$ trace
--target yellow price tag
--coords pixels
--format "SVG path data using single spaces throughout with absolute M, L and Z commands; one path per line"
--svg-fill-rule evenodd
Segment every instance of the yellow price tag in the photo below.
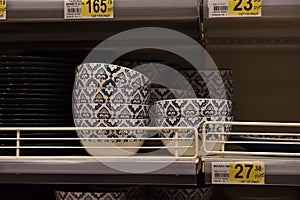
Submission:
M 113 16 L 113 0 L 82 0 L 82 6 L 81 4 L 82 12 L 82 16 L 85 17 L 106 17 L 108 18 Z
M 0 18 L 5 18 L 6 14 L 6 0 L 0 0 Z
M 228 14 L 233 15 L 248 15 L 257 16 L 261 16 L 262 8 L 262 0 L 228 0 Z
M 237 163 L 229 163 L 229 178 L 230 182 L 235 183 L 243 183 L 248 184 L 246 183 L 253 184 L 264 184 L 265 174 L 265 168 L 263 163 L 254 163 L 248 162 L 246 163 L 241 162 Z

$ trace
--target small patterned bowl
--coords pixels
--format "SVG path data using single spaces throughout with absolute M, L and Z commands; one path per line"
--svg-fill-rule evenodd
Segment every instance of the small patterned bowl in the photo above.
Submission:
M 85 63 L 78 66 L 75 71 L 76 74 L 75 79 L 74 88 L 79 89 L 83 87 L 96 87 L 100 88 L 104 87 L 111 88 L 111 87 L 116 88 L 128 87 L 134 89 L 139 89 L 147 86 L 150 84 L 150 80 L 146 76 L 141 73 L 131 69 L 120 66 L 110 64 L 100 63 Z
M 177 99 L 163 100 L 155 102 L 154 106 L 155 106 L 156 115 L 159 117 L 175 117 L 179 116 L 190 117 L 194 117 L 221 116 L 229 116 L 231 113 L 232 107 L 232 103 L 230 100 L 220 99 L 206 99 L 197 98 L 193 99 Z
M 125 193 L 117 192 L 69 192 L 61 191 L 57 191 L 55 192 L 56 200 L 125 200 Z
M 190 117 L 186 118 L 182 117 L 160 118 L 156 119 L 155 120 L 156 125 L 160 127 L 194 127 L 198 129 L 199 144 L 200 148 L 202 144 L 202 136 L 203 126 L 205 122 L 212 121 L 232 121 L 233 117 L 228 116 L 226 117 L 215 116 L 211 117 L 196 117 L 192 118 Z M 206 134 L 207 132 L 206 139 L 208 141 L 220 141 L 221 137 L 220 132 L 222 132 L 223 128 L 226 133 L 231 131 L 231 125 L 211 124 L 206 127 Z M 168 131 L 159 131 L 159 137 L 164 138 L 175 138 L 177 133 L 178 138 L 195 138 L 195 133 L 190 130 L 180 130 L 176 131 L 172 130 Z M 195 144 L 193 140 L 181 140 L 177 142 L 181 146 L 193 146 L 191 147 L 182 149 L 178 149 L 178 155 L 182 155 L 189 156 L 195 154 Z M 221 143 L 210 142 L 206 144 L 206 150 L 221 150 Z M 166 146 L 170 147 L 174 147 L 176 144 L 175 140 L 162 140 L 162 143 Z M 169 152 L 174 155 L 176 150 L 173 148 L 168 148 Z M 225 135 L 224 138 L 226 140 L 228 139 L 228 135 Z M 202 153 L 201 151 L 198 153 Z
M 149 109 L 150 106 L 146 105 L 136 104 L 118 104 L 106 103 L 102 104 L 92 103 L 75 103 L 77 104 L 73 104 L 73 118 L 76 119 L 140 119 L 147 118 Z
M 133 155 L 139 150 L 138 146 L 139 147 L 143 145 L 144 141 L 139 139 L 133 140 L 120 139 L 112 140 L 108 140 L 104 138 L 144 138 L 148 136 L 147 131 L 141 130 L 86 130 L 78 130 L 77 134 L 79 138 L 83 138 L 80 141 L 83 146 L 86 147 L 86 151 L 93 156 L 112 156 Z M 102 120 L 98 119 L 74 119 L 74 123 L 76 127 L 129 127 L 133 127 L 148 126 L 150 119 L 109 119 Z M 118 147 L 116 148 L 105 148 L 103 147 Z M 96 148 L 101 147 L 103 148 Z M 134 148 L 127 148 L 132 147 Z
M 73 102 L 76 103 L 104 103 L 125 104 L 141 104 L 145 103 L 149 96 L 149 89 L 139 89 L 133 90 L 135 89 L 121 88 L 103 88 L 89 87 L 91 88 L 87 88 L 75 89 L 73 91 Z
M 207 187 L 178 187 L 180 188 L 172 187 L 153 187 L 150 189 L 151 199 L 162 200 L 211 200 L 213 196 L 213 188 L 214 187 L 211 186 Z

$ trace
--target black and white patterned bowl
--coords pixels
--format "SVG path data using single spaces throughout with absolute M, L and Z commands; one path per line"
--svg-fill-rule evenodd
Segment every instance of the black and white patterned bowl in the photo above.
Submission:
M 146 87 L 150 84 L 150 80 L 146 76 L 141 73 L 131 69 L 111 64 L 99 63 L 86 63 L 79 65 L 76 69 L 75 81 L 74 86 L 75 89 L 79 89 L 84 87 L 111 88 L 122 88 L 124 87 L 134 89 L 138 89 Z
M 190 99 L 174 99 L 164 100 L 158 101 L 154 103 L 156 114 L 159 117 L 175 117 L 179 116 L 190 117 L 197 117 L 220 116 L 227 116 L 231 115 L 232 106 L 232 102 L 230 100 L 220 99 L 210 99 L 192 98 Z
M 146 102 L 149 97 L 149 89 L 145 88 L 140 89 L 118 88 L 105 88 L 89 87 L 85 87 L 87 88 L 75 89 L 73 91 L 73 102 L 76 103 L 104 103 L 125 104 L 142 104 L 146 103 Z
M 107 138 L 144 138 L 148 136 L 147 131 L 141 130 L 78 130 L 77 133 L 78 137 L 83 139 L 80 140 L 81 144 L 85 147 L 88 153 L 94 156 L 104 156 L 115 155 L 119 156 L 124 155 L 134 155 L 144 143 L 144 141 L 139 139 L 132 139 L 127 140 L 125 139 L 107 140 Z M 74 119 L 74 123 L 76 127 L 99 127 L 97 128 L 106 127 L 141 127 L 146 126 L 150 123 L 150 119 Z M 107 146 L 109 148 L 102 148 Z M 127 148 L 132 146 L 134 148 Z M 101 148 L 96 148 L 100 146 Z M 125 146 L 126 148 L 121 148 Z
M 69 192 L 61 191 L 57 191 L 55 192 L 56 200 L 125 200 L 125 193 L 119 192 Z
M 200 73 L 196 70 L 180 70 L 181 74 L 189 81 L 192 87 L 197 95 L 198 98 L 225 98 L 229 100 L 233 100 L 234 96 L 234 88 L 233 71 L 231 70 L 201 70 Z M 218 75 L 220 76 L 222 80 L 218 79 L 217 80 Z M 224 86 L 224 90 L 222 89 Z
M 172 187 L 154 187 L 150 188 L 150 191 L 151 199 L 160 200 L 211 200 L 213 196 L 213 188 L 214 187 L 211 186 L 207 187 L 178 187 L 180 188 Z
M 148 117 L 149 105 L 136 104 L 119 104 L 105 103 L 101 104 L 95 103 L 76 103 L 74 104 L 73 105 L 73 118 L 76 119 L 141 119 L 146 118 Z
M 165 117 L 155 119 L 155 124 L 160 127 L 196 127 L 199 141 L 200 148 L 202 144 L 202 133 L 204 129 L 204 125 L 206 122 L 213 121 L 221 122 L 232 121 L 234 117 L 228 116 L 224 117 L 218 116 L 213 116 L 209 117 L 177 117 L 163 118 Z M 229 125 L 215 124 L 211 124 L 206 127 L 206 135 L 205 139 L 210 142 L 206 143 L 207 150 L 221 150 L 221 144 L 216 142 L 222 140 L 220 132 L 224 131 L 226 133 L 231 131 L 231 126 Z M 167 148 L 170 153 L 174 155 L 176 150 L 173 148 L 176 144 L 176 141 L 171 139 L 176 137 L 181 138 L 195 138 L 195 133 L 191 130 L 164 130 L 159 132 L 159 137 L 164 138 L 170 138 L 170 140 L 162 140 L 162 144 L 171 148 Z M 193 140 L 181 140 L 177 142 L 181 146 L 193 146 L 189 148 L 178 149 L 178 155 L 195 155 L 195 144 Z M 228 140 L 228 135 L 224 135 L 224 140 Z M 198 153 L 202 153 L 201 151 Z

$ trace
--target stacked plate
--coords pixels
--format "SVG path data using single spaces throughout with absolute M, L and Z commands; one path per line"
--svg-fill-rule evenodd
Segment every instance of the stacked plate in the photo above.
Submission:
M 155 109 L 157 117 L 155 120 L 156 126 L 169 127 L 193 127 L 197 128 L 199 137 L 199 147 L 202 143 L 201 133 L 202 134 L 204 123 L 210 121 L 231 121 L 232 119 L 231 113 L 232 107 L 232 103 L 230 100 L 220 99 L 205 99 L 197 98 L 195 99 L 177 99 L 163 100 L 155 102 Z M 206 143 L 206 150 L 220 150 L 221 146 L 220 144 L 215 142 L 221 140 L 220 132 L 223 131 L 223 125 L 210 124 L 207 128 L 206 140 L 211 141 L 211 143 Z M 188 130 L 180 130 L 174 131 L 161 131 L 158 135 L 162 138 L 176 138 L 176 134 L 178 138 L 195 138 L 195 134 L 194 131 Z M 185 156 L 195 155 L 195 144 L 193 140 L 188 139 L 184 139 L 177 142 L 179 146 L 187 146 L 187 148 L 179 149 L 177 151 L 178 155 L 187 155 Z M 163 143 L 167 148 L 170 153 L 174 155 L 176 152 L 175 146 L 177 141 L 174 140 L 162 140 Z M 231 127 L 227 125 L 228 126 L 224 126 L 224 131 L 229 132 Z
M 23 56 L 17 56 L 13 57 L 1 56 L 0 59 L 0 119 L 0 126 L 5 127 L 42 127 L 73 126 L 71 100 L 74 71 L 70 62 L 66 60 L 54 58 L 35 57 Z M 51 138 L 56 137 L 72 137 L 76 136 L 75 132 L 35 131 L 37 132 L 22 132 L 22 137 L 47 137 Z M 49 141 L 25 141 L 20 144 L 27 145 L 42 146 L 46 145 L 57 146 L 67 146 L 77 144 L 73 142 L 52 141 L 49 138 Z M 48 152 L 51 154 L 57 154 L 56 150 L 22 150 L 20 154 L 33 155 Z M 15 132 L 1 132 L 1 137 L 15 137 Z M 9 142 L 2 141 L 0 145 L 15 145 L 15 141 Z M 68 151 L 66 154 L 72 153 L 74 151 Z M 60 155 L 63 153 L 60 151 Z
M 77 67 L 73 92 L 73 112 L 74 122 L 76 127 L 131 127 L 146 126 L 150 121 L 148 114 L 149 106 L 145 104 L 149 95 L 149 91 L 148 87 L 150 83 L 149 79 L 145 76 L 137 71 L 116 65 L 100 63 L 85 63 Z M 139 140 L 107 140 L 104 138 L 140 138 L 146 136 L 146 132 L 137 130 L 81 130 L 76 132 L 80 138 L 82 138 L 81 142 L 90 155 L 133 155 L 138 151 L 143 142 Z M 104 148 L 92 148 L 94 147 L 108 147 Z M 127 148 L 132 145 L 135 148 Z
M 180 70 L 180 72 L 190 83 L 196 94 L 198 98 L 218 98 L 218 99 L 222 98 L 227 99 L 233 101 L 234 95 L 234 87 L 233 74 L 232 70 L 203 70 L 199 71 L 195 70 Z M 218 76 L 220 76 L 222 80 L 218 80 Z

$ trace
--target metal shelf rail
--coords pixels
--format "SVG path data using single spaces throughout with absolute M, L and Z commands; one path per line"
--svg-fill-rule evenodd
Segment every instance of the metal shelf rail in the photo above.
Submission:
M 264 176 L 265 174 L 265 182 L 262 184 L 271 185 L 293 185 L 300 186 L 300 181 L 300 137 L 300 133 L 288 133 L 242 132 L 242 131 L 226 133 L 222 132 L 221 140 L 216 142 L 222 145 L 221 149 L 209 151 L 206 147 L 210 142 L 205 139 L 205 128 L 211 124 L 217 124 L 243 127 L 247 126 L 256 127 L 274 127 L 285 128 L 300 127 L 300 123 L 276 123 L 254 122 L 207 122 L 204 126 L 202 136 L 204 140 L 202 147 L 205 156 L 201 157 L 202 163 L 202 171 L 205 175 L 205 182 L 208 184 L 233 184 L 229 182 L 223 183 L 213 183 L 212 168 L 213 163 L 237 163 L 241 162 L 260 163 L 264 163 L 265 169 Z M 271 145 L 274 150 L 273 152 L 265 150 L 263 153 L 261 149 L 255 150 L 255 148 L 259 148 L 258 145 Z M 251 145 L 252 149 L 238 147 L 238 148 L 227 147 L 230 145 Z M 225 140 L 226 136 L 232 137 L 233 136 L 243 136 L 234 140 Z M 243 140 L 245 136 L 251 139 L 249 140 Z M 269 138 L 275 135 L 277 139 Z M 282 149 L 283 145 L 284 145 L 286 149 Z M 289 146 L 291 150 L 289 151 Z
M 108 156 L 28 156 L 22 155 L 22 150 L 27 149 L 37 150 L 40 149 L 61 149 L 66 151 L 70 149 L 80 149 L 84 148 L 91 149 L 111 149 L 118 148 L 113 145 L 105 147 L 101 146 L 65 146 L 23 146 L 21 141 L 45 141 L 49 140 L 53 141 L 74 140 L 99 140 L 99 138 L 26 138 L 22 137 L 22 131 L 72 131 L 89 130 L 91 131 L 104 130 L 114 131 L 119 130 L 145 130 L 149 131 L 170 130 L 170 128 L 162 127 L 116 127 L 96 128 L 82 127 L 84 128 L 66 127 L 48 127 L 38 128 L 34 127 L 18 128 L 2 128 L 1 126 L 0 131 L 16 131 L 16 138 L 0 138 L 4 141 L 16 141 L 16 146 L 1 146 L 0 151 L 4 149 L 11 149 L 15 150 L 15 155 L 4 156 L 0 156 L 0 183 L 53 183 L 58 184 L 67 183 L 71 184 L 75 183 L 88 184 L 158 184 L 162 185 L 167 184 L 179 184 L 194 185 L 196 184 L 199 160 L 198 155 L 198 137 L 194 137 L 195 142 L 189 146 L 180 145 L 177 141 L 186 140 L 192 138 L 178 138 L 178 131 L 172 141 L 175 141 L 175 145 L 166 147 L 156 145 L 139 147 L 135 146 L 120 147 L 123 148 L 133 149 L 137 148 L 146 150 L 153 149 L 163 151 L 164 149 L 166 154 L 161 153 L 157 154 L 144 154 L 129 156 L 124 155 Z M 162 138 L 105 138 L 105 140 L 129 140 L 139 140 L 150 141 L 165 140 Z M 177 150 L 190 147 L 194 149 L 195 154 L 190 156 L 180 156 Z M 183 129 L 184 130 L 192 130 L 196 136 L 197 130 L 192 127 L 178 127 L 171 130 Z M 175 154 L 173 155 L 167 153 L 166 148 L 175 148 Z M 137 169 L 137 171 L 129 170 L 127 169 Z
M 199 16 L 199 0 L 190 0 L 186 1 L 178 0 L 149 0 L 145 1 L 135 0 L 118 0 L 114 2 L 114 17 L 110 19 L 100 19 L 101 21 L 105 20 L 112 21 L 122 21 L 159 20 L 197 20 Z M 7 0 L 7 21 L 64 21 L 64 0 Z

